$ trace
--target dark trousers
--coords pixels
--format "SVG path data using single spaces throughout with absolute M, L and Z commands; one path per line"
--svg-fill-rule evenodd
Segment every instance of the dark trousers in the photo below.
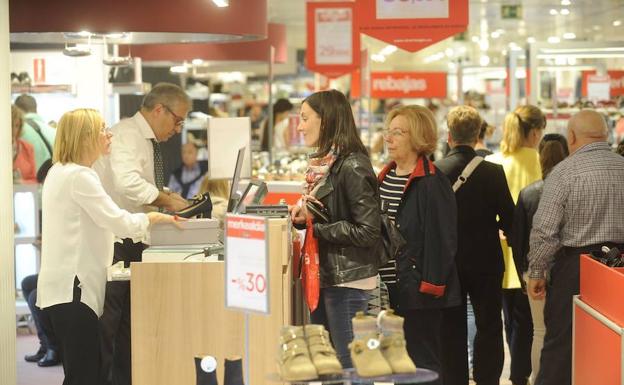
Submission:
M 404 318 L 404 331 L 407 350 L 410 357 L 415 364 L 417 368 L 423 368 L 432 370 L 439 374 L 442 368 L 441 363 L 441 335 L 442 309 L 400 309 L 398 305 L 398 292 L 396 284 L 387 284 L 391 309 L 395 309 L 395 313 Z M 426 383 L 434 385 L 442 385 L 441 375 L 436 381 Z
M 503 310 L 505 321 L 505 327 L 507 343 L 508 344 L 511 358 L 510 373 L 510 379 L 513 385 L 526 385 L 528 379 L 531 374 L 531 349 L 533 337 L 533 326 L 529 304 L 527 295 L 520 289 L 503 289 Z
M 442 344 L 442 376 L 444 385 L 468 385 L 467 326 L 466 294 L 469 294 L 474 311 L 476 330 L 474 345 L 473 378 L 477 385 L 498 385 L 502 371 L 504 358 L 501 311 L 502 293 L 502 274 L 485 275 L 459 271 L 462 292 L 463 304 L 452 308 L 443 309 L 441 338 Z
M 128 385 L 132 384 L 131 359 L 131 331 L 130 298 L 130 282 L 126 281 L 107 282 L 103 315 L 100 319 L 101 333 L 102 385 Z M 134 243 L 129 239 L 124 239 L 123 243 L 115 243 L 113 264 L 123 260 L 125 267 L 129 267 L 130 262 L 137 262 L 141 261 L 142 252 L 145 247 L 143 243 Z
M 310 314 L 311 323 L 316 324 L 323 324 L 330 333 L 330 337 L 337 353 L 338 358 L 343 368 L 349 368 L 353 367 L 350 355 L 349 344 L 353 339 L 352 319 L 358 311 L 366 311 L 368 304 L 369 296 L 367 291 L 357 289 L 342 287 L 329 287 L 320 289 L 319 303 L 316 310 Z
M 54 340 L 54 337 L 48 314 L 36 306 L 38 273 L 26 277 L 21 281 L 22 292 L 30 310 L 37 332 L 40 344 L 42 350 L 47 350 L 49 349 L 58 351 L 58 347 Z
M 540 371 L 536 379 L 536 385 L 571 385 L 572 355 L 572 326 L 573 296 L 579 294 L 580 276 L 579 270 L 580 264 L 580 252 L 564 252 L 555 258 L 555 262 L 551 269 L 550 280 L 547 287 L 544 314 L 544 319 L 546 327 L 546 332 L 540 362 Z
M 73 300 L 71 303 L 58 304 L 44 309 L 44 313 L 48 315 L 60 348 L 65 378 L 62 385 L 84 385 L 97 384 L 100 370 L 100 341 L 98 317 L 94 311 L 80 301 L 81 291 L 77 286 L 78 282 L 76 278 Z

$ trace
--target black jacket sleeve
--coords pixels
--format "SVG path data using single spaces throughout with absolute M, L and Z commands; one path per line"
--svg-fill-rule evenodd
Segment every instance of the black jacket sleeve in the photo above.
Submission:
M 454 266 L 458 240 L 457 229 L 457 210 L 455 197 L 447 177 L 441 176 L 423 178 L 422 182 L 425 188 L 424 194 L 420 194 L 420 208 L 424 214 L 424 253 L 422 279 L 419 290 L 420 292 L 437 296 L 444 295 L 448 279 Z
M 514 205 L 502 166 L 497 166 L 498 171 L 497 180 L 493 181 L 494 188 L 496 189 L 494 196 L 498 198 L 497 205 L 499 220 L 499 227 L 505 234 L 506 238 L 513 238 L 512 231 L 511 231 L 513 224 Z
M 522 274 L 527 268 L 526 258 L 528 253 L 528 237 L 529 233 L 527 217 L 527 211 L 525 206 L 523 191 L 521 191 L 514 211 L 511 241 L 509 243 L 512 248 L 513 257 L 516 269 L 521 283 L 523 283 Z
M 345 194 L 342 201 L 347 203 L 351 220 L 342 219 L 335 222 L 324 224 L 318 223 L 314 224 L 314 232 L 318 239 L 330 243 L 348 246 L 367 247 L 375 245 L 381 237 L 381 220 L 379 204 L 377 196 L 377 181 L 370 165 L 364 164 L 356 160 L 344 162 L 337 180 L 339 186 L 335 186 L 334 193 Z

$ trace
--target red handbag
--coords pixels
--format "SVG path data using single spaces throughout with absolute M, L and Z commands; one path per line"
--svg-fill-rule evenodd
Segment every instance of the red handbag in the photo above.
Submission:
M 311 313 L 317 308 L 319 300 L 320 292 L 319 254 L 318 249 L 318 241 L 314 234 L 311 216 L 309 216 L 306 225 L 306 233 L 302 253 L 303 263 L 301 275 L 303 289 L 305 300 Z

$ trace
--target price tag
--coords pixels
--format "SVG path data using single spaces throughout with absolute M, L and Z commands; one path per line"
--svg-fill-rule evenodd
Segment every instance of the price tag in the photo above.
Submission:
M 225 231 L 226 307 L 265 314 L 269 314 L 269 304 L 268 233 L 268 223 L 267 218 L 247 215 L 239 215 L 227 214 L 225 224 Z

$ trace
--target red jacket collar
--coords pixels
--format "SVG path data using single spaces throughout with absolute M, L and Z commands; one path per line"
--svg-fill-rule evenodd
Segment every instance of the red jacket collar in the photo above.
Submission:
M 422 177 L 435 174 L 435 167 L 433 163 L 425 156 L 419 156 L 416 164 L 410 175 L 403 191 L 407 190 L 408 187 L 414 178 Z M 378 182 L 381 184 L 388 172 L 396 167 L 396 162 L 392 161 L 385 166 L 378 176 Z

